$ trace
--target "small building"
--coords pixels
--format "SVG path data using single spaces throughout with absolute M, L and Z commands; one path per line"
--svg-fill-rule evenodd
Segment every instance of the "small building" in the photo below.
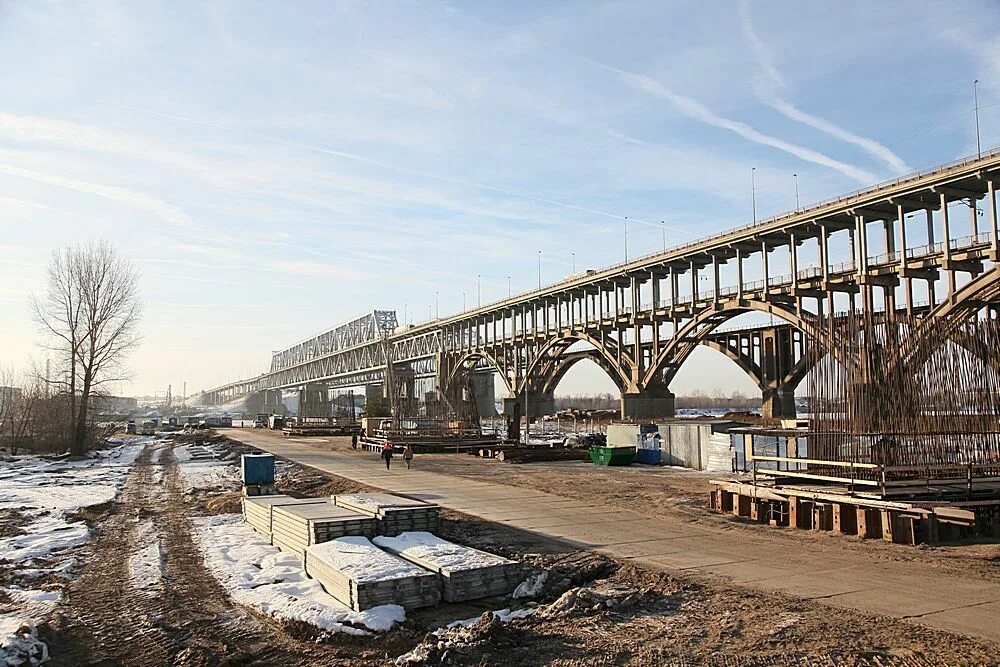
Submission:
M 670 465 L 706 471 L 733 472 L 737 455 L 733 450 L 733 442 L 728 434 L 730 429 L 740 426 L 738 422 L 721 419 L 673 419 L 656 423 L 612 423 L 607 428 L 608 446 L 636 446 L 638 450 L 658 450 L 659 455 L 650 457 L 661 465 Z

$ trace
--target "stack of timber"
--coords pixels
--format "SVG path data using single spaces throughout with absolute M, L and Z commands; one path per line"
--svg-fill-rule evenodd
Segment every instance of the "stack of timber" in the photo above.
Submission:
M 343 436 L 357 434 L 361 434 L 361 426 L 356 422 L 341 424 L 308 423 L 287 425 L 281 429 L 284 436 L 289 436 L 303 437 L 316 436 Z
M 376 520 L 368 516 L 336 505 L 326 500 L 320 503 L 293 505 L 280 505 L 272 507 L 272 544 L 285 551 L 295 553 L 304 559 L 306 550 L 309 546 L 348 536 L 374 537 Z
M 437 575 L 409 562 L 381 550 L 364 537 L 346 537 L 308 547 L 305 559 L 305 567 L 307 574 L 318 581 L 329 594 L 355 611 L 361 611 L 381 605 L 397 604 L 407 609 L 436 605 L 440 601 L 441 595 Z
M 327 503 L 324 498 L 307 498 L 299 499 L 284 495 L 266 495 L 264 496 L 246 497 L 242 498 L 242 513 L 245 522 L 257 532 L 271 539 L 272 533 L 272 512 L 274 507 L 281 506 L 320 504 Z
M 899 544 L 941 543 L 976 537 L 1000 537 L 1000 498 L 967 499 L 960 497 L 949 499 L 940 496 L 891 500 L 846 493 L 840 487 L 792 486 L 764 482 L 752 483 L 737 481 L 711 480 L 710 505 L 715 511 L 728 513 L 760 523 L 817 531 L 828 531 L 870 539 L 881 539 Z
M 558 447 L 541 447 L 506 445 L 507 446 L 487 447 L 481 448 L 477 451 L 471 451 L 470 454 L 477 455 L 482 458 L 492 458 L 502 462 L 515 463 L 554 461 L 583 461 L 588 459 L 588 451 L 584 449 L 574 449 Z
M 410 532 L 394 537 L 374 537 L 375 544 L 393 554 L 438 574 L 441 578 L 443 599 L 451 603 L 509 594 L 520 582 L 522 573 L 520 564 L 499 556 L 449 542 L 427 532 Z
M 352 494 L 335 496 L 334 501 L 337 506 L 366 515 L 377 521 L 376 531 L 378 535 L 395 536 L 403 532 L 418 531 L 434 532 L 438 529 L 439 506 L 422 501 L 389 494 Z

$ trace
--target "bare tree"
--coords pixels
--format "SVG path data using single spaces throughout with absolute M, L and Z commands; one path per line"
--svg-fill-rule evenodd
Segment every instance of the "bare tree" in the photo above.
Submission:
M 56 251 L 50 263 L 47 288 L 43 299 L 34 299 L 35 317 L 48 338 L 47 346 L 65 360 L 65 377 L 57 382 L 63 383 L 70 403 L 69 424 L 71 455 L 81 455 L 87 450 L 90 398 L 103 387 L 125 379 L 123 365 L 126 355 L 138 342 L 137 325 L 142 312 L 138 291 L 138 274 L 131 262 L 117 253 L 111 244 L 103 241 Z
M 10 368 L 0 368 L 0 442 L 7 445 L 11 454 L 17 455 L 19 447 L 35 445 L 34 430 L 36 423 L 36 408 L 44 397 L 44 388 L 42 383 L 36 379 Z

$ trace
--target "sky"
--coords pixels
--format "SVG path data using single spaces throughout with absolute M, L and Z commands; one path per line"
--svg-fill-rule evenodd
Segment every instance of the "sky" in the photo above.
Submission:
M 191 392 L 266 370 L 271 352 L 375 308 L 396 310 L 400 321 L 426 321 L 436 297 L 442 315 L 507 296 L 537 286 L 539 249 L 543 283 L 623 260 L 623 218 L 628 215 L 630 255 L 681 243 L 751 221 L 751 169 L 755 169 L 757 217 L 794 209 L 796 181 L 803 205 L 976 152 L 973 80 L 977 79 L 982 146 L 1000 145 L 1000 6 L 991 0 L 919 3 L 762 1 L 488 2 L 64 2 L 0 1 L 0 366 L 21 366 L 44 357 L 29 307 L 54 249 L 104 237 L 135 262 L 141 274 L 143 341 L 128 363 L 134 379 L 120 393 Z M 705 348 L 692 356 L 671 387 L 676 393 L 755 390 L 735 364 Z M 561 394 L 611 391 L 610 382 L 597 367 L 580 365 L 558 387 Z

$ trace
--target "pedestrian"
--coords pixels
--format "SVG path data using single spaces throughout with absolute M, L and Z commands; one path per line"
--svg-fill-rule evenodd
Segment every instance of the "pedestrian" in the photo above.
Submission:
M 411 467 L 413 456 L 413 451 L 411 445 L 407 444 L 403 452 L 403 458 L 407 468 L 408 469 L 412 468 Z
M 385 461 L 387 471 L 389 470 L 393 453 L 393 446 L 390 442 L 386 442 L 383 448 L 382 457 Z
M 352 449 L 357 449 L 358 441 L 358 436 L 356 433 L 352 434 Z

